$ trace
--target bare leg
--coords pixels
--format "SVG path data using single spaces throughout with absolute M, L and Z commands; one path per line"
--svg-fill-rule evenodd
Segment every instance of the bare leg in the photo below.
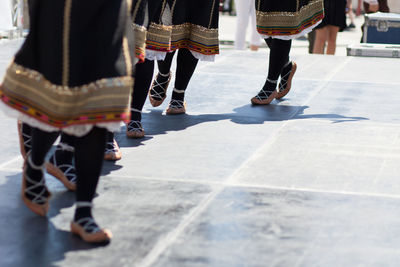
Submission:
M 324 54 L 325 44 L 328 38 L 328 30 L 326 25 L 325 27 L 324 27 L 320 29 L 316 29 L 316 34 L 315 38 L 314 47 L 313 53 L 318 54 Z
M 330 25 L 327 26 L 328 30 L 328 34 L 327 47 L 326 54 L 333 55 L 335 54 L 336 48 L 336 42 L 337 36 L 339 29 L 339 27 Z

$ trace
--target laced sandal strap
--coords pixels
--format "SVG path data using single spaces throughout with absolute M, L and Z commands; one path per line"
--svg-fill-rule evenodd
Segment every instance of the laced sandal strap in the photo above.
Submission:
M 132 120 L 127 124 L 127 131 L 130 132 L 142 132 L 143 130 L 142 126 L 140 121 L 136 121 Z
M 42 172 L 42 176 L 40 180 L 41 181 L 38 181 L 34 180 L 27 175 L 26 170 L 25 168 L 24 173 L 24 179 L 30 184 L 32 185 L 29 186 L 27 185 L 24 191 L 25 194 L 32 196 L 31 202 L 39 204 L 42 204 L 46 202 L 47 198 L 45 194 L 47 191 L 45 183 L 44 174 L 44 163 L 42 166 L 38 166 L 34 164 L 33 163 L 30 156 L 28 156 L 27 159 L 27 164 L 32 168 L 35 170 L 39 170 Z M 42 189 L 38 192 L 34 192 L 37 188 Z
M 21 130 L 21 132 L 23 139 L 23 145 L 28 148 L 32 148 L 31 143 L 32 139 L 31 135 L 30 135 L 26 133 L 23 133 Z
M 154 98 L 160 98 L 160 99 L 164 98 L 164 94 L 165 94 L 167 90 L 167 86 L 169 85 L 171 75 L 171 71 L 167 74 L 161 74 L 160 71 L 157 75 L 156 79 L 154 79 L 153 84 L 150 91 L 150 95 Z M 166 81 L 160 82 L 158 80 L 158 76 L 167 77 L 169 78 Z M 154 87 L 158 87 L 162 89 L 162 92 L 157 92 Z
M 271 94 L 276 90 L 276 86 L 278 82 L 278 80 L 272 80 L 267 78 L 267 82 L 268 82 L 275 85 L 275 87 L 271 90 L 265 90 L 263 87 L 255 97 L 259 100 L 263 100 L 268 99 Z
M 116 141 L 114 140 L 111 142 L 107 142 L 106 145 L 105 153 L 107 154 L 108 153 L 114 153 L 118 151 L 118 149 L 116 145 Z
M 33 168 L 35 170 L 41 170 L 43 172 L 45 167 L 45 163 L 43 163 L 43 164 L 39 166 L 34 164 L 31 158 L 31 157 L 30 153 L 27 158 L 27 162 L 31 168 Z
M 176 109 L 184 108 L 184 101 L 182 100 L 178 100 L 172 99 L 169 104 L 169 108 Z
M 83 228 L 85 232 L 90 233 L 95 233 L 101 231 L 101 230 L 98 226 L 94 219 L 91 217 L 85 217 L 75 221 L 75 222 Z
M 180 90 L 176 88 L 175 89 L 174 87 L 173 92 L 180 93 L 185 93 L 185 90 Z
M 56 150 L 61 150 L 70 152 L 74 152 L 75 151 L 74 147 L 62 142 L 61 142 L 57 145 Z
M 93 208 L 93 206 L 94 206 L 92 202 L 86 201 L 77 201 L 75 202 L 76 208 L 81 208 L 86 207 Z
M 131 108 L 132 113 L 133 112 L 136 112 L 141 114 L 143 112 L 141 110 L 133 108 Z

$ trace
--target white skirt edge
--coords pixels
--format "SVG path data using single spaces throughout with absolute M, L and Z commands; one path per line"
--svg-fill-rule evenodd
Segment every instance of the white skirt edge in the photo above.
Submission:
M 271 38 L 285 40 L 290 40 L 298 38 L 303 36 L 309 33 L 322 22 L 322 20 L 312 26 L 303 30 L 303 31 L 297 34 L 293 35 L 288 35 L 284 36 L 278 35 L 280 36 L 272 35 L 268 35 L 260 34 L 261 37 L 265 39 Z
M 161 61 L 165 60 L 165 55 L 166 57 L 167 52 L 153 51 L 155 50 L 146 49 L 146 59 L 151 60 L 161 60 Z M 201 61 L 215 62 L 215 55 L 206 55 L 190 50 L 190 51 L 195 58 Z
M 0 100 L 0 109 L 3 113 L 20 121 L 27 124 L 32 127 L 37 128 L 43 131 L 48 132 L 56 132 L 61 131 L 67 134 L 78 137 L 82 137 L 89 133 L 94 127 L 104 128 L 111 132 L 120 131 L 120 129 L 123 124 L 122 122 L 108 122 L 91 124 L 73 125 L 63 128 L 59 128 L 51 126 L 31 117 L 20 112 L 8 106 Z

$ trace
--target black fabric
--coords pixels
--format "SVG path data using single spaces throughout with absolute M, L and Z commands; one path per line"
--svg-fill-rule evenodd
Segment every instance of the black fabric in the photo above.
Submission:
M 173 59 L 176 51 L 171 52 L 167 53 L 164 60 L 161 60 L 157 61 L 157 64 L 159 72 L 164 75 L 168 74 L 170 71 Z
M 122 37 L 127 29 L 129 44 L 134 48 L 133 33 L 127 25 L 126 1 L 88 0 L 84 1 L 73 0 L 70 21 L 69 49 L 68 54 L 70 59 L 68 86 L 79 86 L 102 78 L 123 76 L 127 74 L 123 52 L 121 48 Z M 30 15 L 30 29 L 27 39 L 15 57 L 15 62 L 23 66 L 37 71 L 52 83 L 60 85 L 62 83 L 63 57 L 64 10 L 65 0 L 29 0 Z
M 72 136 L 65 133 L 62 133 L 61 136 L 60 142 L 68 145 L 72 147 L 74 147 L 75 146 L 76 136 Z
M 303 7 L 309 4 L 313 0 L 299 0 L 297 6 L 297 1 L 291 0 L 278 0 L 280 1 L 272 0 L 255 0 L 256 10 L 264 12 L 296 12 L 300 10 Z
M 175 10 L 173 12 L 173 25 L 179 25 L 185 23 L 191 23 L 195 25 L 199 25 L 208 28 L 214 29 L 218 28 L 219 5 L 218 1 L 208 0 L 195 1 L 181 0 L 176 0 L 175 6 Z M 170 7 L 173 1 L 169 0 Z
M 173 7 L 172 13 L 172 25 L 180 25 L 185 23 L 189 23 L 207 28 L 215 29 L 218 28 L 219 16 L 219 2 L 212 0 L 191 1 L 185 0 L 167 0 L 167 4 L 171 10 Z M 152 22 L 154 22 L 158 24 L 162 24 L 161 15 L 164 10 L 165 10 L 166 6 L 162 6 L 163 2 L 159 0 L 155 0 L 153 1 L 149 1 L 149 8 L 150 12 L 149 16 Z
M 87 135 L 77 138 L 75 150 L 75 166 L 77 174 L 77 181 L 76 200 L 78 201 L 91 202 L 95 194 L 102 166 L 107 134 L 107 130 L 102 128 L 94 127 Z
M 178 51 L 176 72 L 175 83 L 174 87 L 179 90 L 186 90 L 192 76 L 196 68 L 198 61 L 192 54 L 188 49 L 179 49 Z M 165 74 L 169 73 L 172 63 L 173 58 L 175 54 L 175 50 L 174 52 L 167 53 L 164 61 L 158 61 L 158 68 L 161 74 Z M 183 100 L 184 96 L 184 93 L 179 93 L 173 92 L 172 99 L 179 100 Z M 166 80 L 169 78 L 160 76 L 160 81 Z
M 146 59 L 144 63 L 137 64 L 136 69 L 134 89 L 132 95 L 131 108 L 138 110 L 142 110 L 146 100 L 150 87 L 154 71 L 154 61 Z M 141 121 L 141 113 L 139 112 L 131 111 L 131 120 Z
M 278 80 L 283 68 L 289 61 L 289 56 L 291 48 L 292 40 L 286 40 L 267 38 L 265 41 L 270 49 L 268 75 L 268 79 L 273 80 Z
M 133 0 L 132 5 L 133 7 L 131 11 L 131 15 L 134 23 L 138 25 L 144 25 L 146 17 L 146 10 L 148 3 L 148 1 L 146 0 Z M 151 0 L 151 2 L 155 1 L 156 0 Z
M 316 28 L 322 28 L 328 25 L 336 26 L 340 28 L 340 29 L 344 29 L 346 26 L 346 7 L 347 1 L 345 0 L 324 0 L 324 10 L 325 16 L 322 21 Z
M 28 154 L 30 151 L 32 146 L 31 137 L 32 127 L 29 125 L 25 123 L 22 123 L 21 128 L 22 136 L 24 143 L 24 149 L 26 154 Z M 30 142 L 29 140 L 30 138 Z

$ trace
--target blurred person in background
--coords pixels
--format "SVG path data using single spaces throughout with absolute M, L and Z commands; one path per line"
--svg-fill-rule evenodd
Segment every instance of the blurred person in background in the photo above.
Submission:
M 346 0 L 324 0 L 324 8 L 325 16 L 321 24 L 317 26 L 315 40 L 314 44 L 313 53 L 318 54 L 323 54 L 334 55 L 336 51 L 336 41 L 339 30 L 343 30 L 346 26 Z
M 250 22 L 251 33 L 250 40 L 250 49 L 253 51 L 257 51 L 260 45 L 262 40 L 259 35 L 257 31 L 256 24 L 256 14 L 254 0 L 235 0 L 235 5 L 237 14 L 236 25 L 235 40 L 234 45 L 237 50 L 246 50 L 246 36 L 249 20 Z

